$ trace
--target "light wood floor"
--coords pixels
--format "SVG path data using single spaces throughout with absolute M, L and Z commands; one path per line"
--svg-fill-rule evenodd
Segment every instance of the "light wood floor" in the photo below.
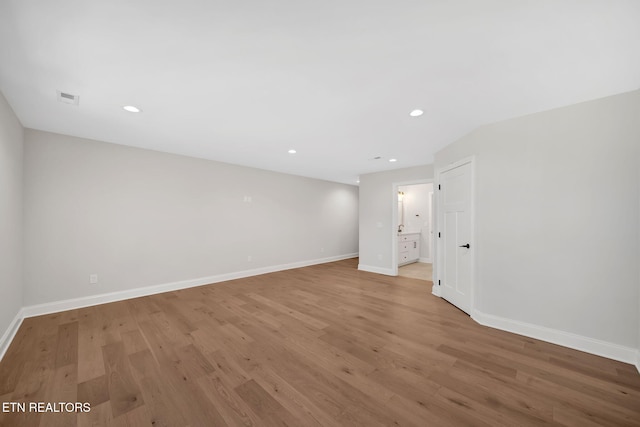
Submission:
M 432 276 L 433 272 L 431 263 L 426 263 L 417 262 L 405 265 L 398 268 L 398 276 L 413 278 L 423 280 L 432 281 Z
M 640 376 L 632 366 L 478 325 L 458 309 L 431 295 L 424 281 L 358 272 L 356 259 L 276 273 L 55 314 L 25 320 L 0 366 L 0 396 L 2 401 L 91 402 L 91 412 L 79 414 L 0 413 L 0 424 L 7 426 L 77 426 L 102 425 L 127 426 L 223 426 L 227 425 L 348 426 L 446 426 L 607 425 L 611 426 L 640 425 Z

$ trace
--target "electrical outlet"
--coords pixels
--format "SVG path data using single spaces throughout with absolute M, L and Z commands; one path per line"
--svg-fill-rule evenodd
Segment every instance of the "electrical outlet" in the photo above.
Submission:
M 382 254 L 378 254 L 378 260 L 382 260 Z
M 324 253 L 324 249 L 322 246 L 320 249 L 321 254 L 322 253 Z
M 247 258 L 248 262 L 251 262 L 252 261 L 252 257 L 250 254 Z
M 98 275 L 96 274 L 92 274 L 89 276 L 89 280 L 90 284 L 97 284 L 98 282 Z

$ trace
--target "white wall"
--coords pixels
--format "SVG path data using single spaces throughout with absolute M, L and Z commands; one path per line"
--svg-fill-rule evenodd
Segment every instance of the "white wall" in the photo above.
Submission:
M 0 337 L 6 333 L 10 335 L 9 329 L 14 318 L 22 306 L 22 274 L 23 260 L 22 255 L 23 221 L 22 217 L 23 207 L 23 128 L 2 94 L 0 92 Z M 0 340 L 0 356 L 2 353 L 4 340 Z
M 433 191 L 433 184 L 431 183 L 400 186 L 397 188 L 404 193 L 403 201 L 405 216 L 403 225 L 405 232 L 420 232 L 420 258 L 422 262 L 431 262 L 432 255 L 430 250 L 431 242 L 431 212 L 432 208 L 430 195 Z M 398 216 L 399 220 L 396 222 L 401 223 L 400 216 Z
M 30 305 L 254 269 L 357 253 L 358 237 L 358 187 L 146 150 L 26 129 L 25 137 L 25 304 Z M 89 274 L 98 274 L 99 285 L 89 285 Z M 251 202 L 245 202 L 245 196 L 251 197 Z
M 359 226 L 359 269 L 391 275 L 394 269 L 392 258 L 392 245 L 396 244 L 392 239 L 397 226 L 393 221 L 393 212 L 396 208 L 397 195 L 394 191 L 393 185 L 429 179 L 433 179 L 433 165 L 428 165 L 362 175 L 360 177 L 360 203 Z
M 518 118 L 482 127 L 436 154 L 436 170 L 470 154 L 476 157 L 476 252 L 477 280 L 476 309 L 493 316 L 562 331 L 632 349 L 639 346 L 639 244 L 638 240 L 640 208 L 638 170 L 640 139 L 640 91 L 628 93 Z

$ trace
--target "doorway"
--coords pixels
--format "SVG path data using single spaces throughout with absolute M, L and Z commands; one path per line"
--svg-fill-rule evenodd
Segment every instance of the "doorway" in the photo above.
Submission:
M 433 216 L 433 182 L 424 181 L 394 184 L 394 190 L 393 194 L 395 207 L 393 218 L 394 229 L 393 244 L 394 263 L 396 275 L 427 281 L 433 281 L 433 269 L 432 264 L 434 259 Z

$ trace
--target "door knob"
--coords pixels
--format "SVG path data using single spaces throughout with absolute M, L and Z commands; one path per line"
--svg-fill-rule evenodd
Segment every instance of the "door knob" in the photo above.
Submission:
M 461 245 L 458 247 L 463 247 L 468 249 L 470 248 L 470 244 L 464 244 L 466 245 Z

